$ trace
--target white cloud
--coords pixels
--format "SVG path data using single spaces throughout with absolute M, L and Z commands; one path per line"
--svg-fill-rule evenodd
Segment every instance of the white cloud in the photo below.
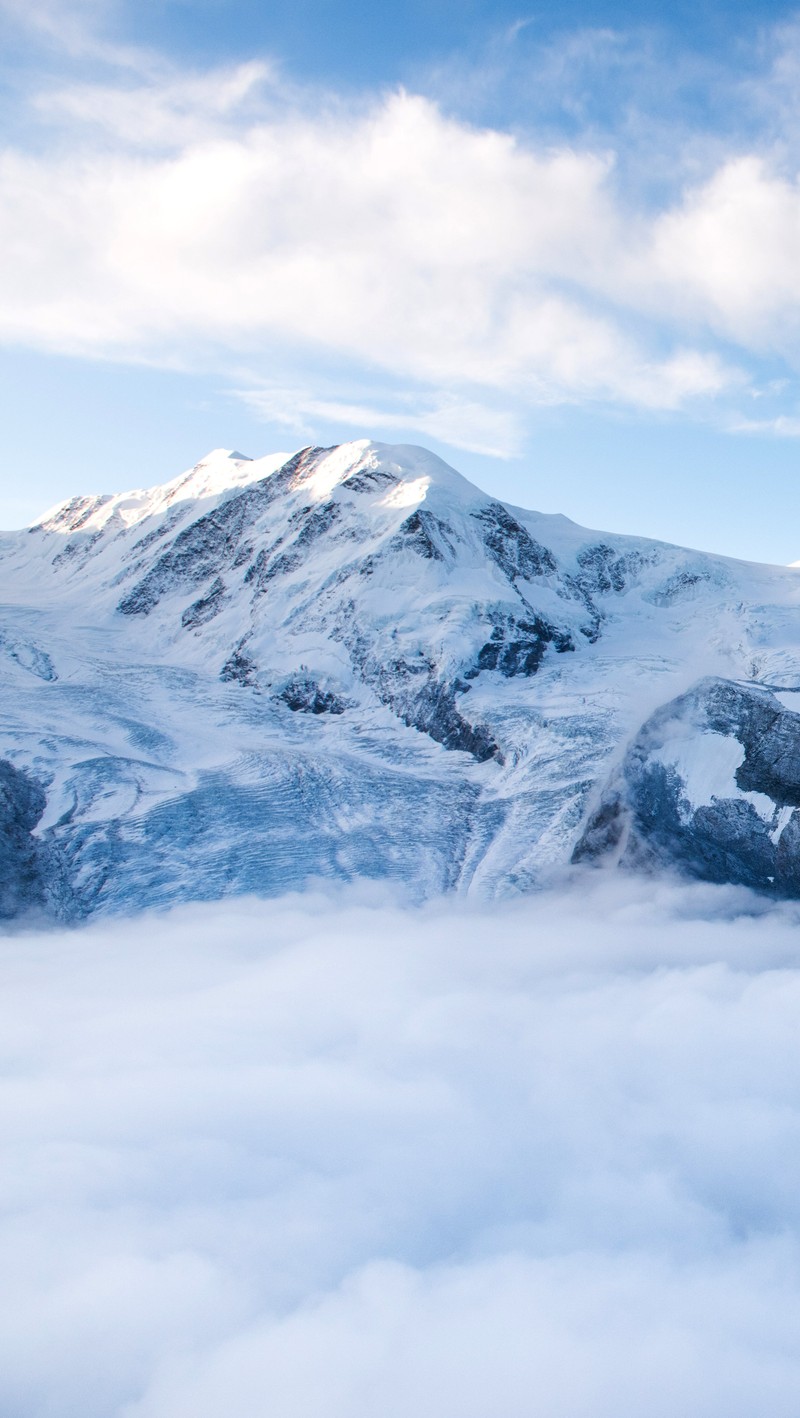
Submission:
M 61 57 L 73 60 L 92 60 L 115 69 L 137 72 L 163 73 L 165 66 L 160 56 L 141 47 L 118 43 L 103 36 L 104 26 L 119 16 L 124 6 L 124 0 L 38 0 L 32 5 L 23 0 L 0 0 L 0 17 Z
M 240 120 L 248 102 L 277 79 L 274 67 L 262 60 L 215 71 L 209 83 L 209 74 L 176 73 L 165 67 L 147 82 L 141 83 L 142 74 L 137 72 L 132 83 L 103 85 L 92 83 L 49 89 L 33 97 L 34 108 L 50 123 L 76 123 L 103 132 L 127 147 L 149 150 L 164 148 L 171 150 L 216 136 L 225 120 Z M 146 59 L 140 59 L 140 67 L 146 67 Z
M 758 361 L 774 356 L 796 366 L 800 313 L 800 200 L 790 104 L 798 41 L 791 25 L 770 31 L 759 75 L 727 98 L 755 113 L 781 113 L 783 144 L 764 138 L 725 149 L 720 133 L 695 134 L 691 153 L 664 153 L 666 122 L 655 125 L 653 167 L 671 174 L 660 199 L 632 186 L 624 172 L 626 134 L 558 143 L 466 122 L 418 94 L 368 92 L 355 101 L 292 86 L 269 59 L 200 73 L 181 69 L 158 55 L 96 39 L 104 5 L 49 5 L 27 18 L 82 57 L 82 79 L 49 84 L 31 93 L 27 118 L 38 126 L 35 143 L 6 147 L 0 156 L 0 340 L 52 350 L 173 365 L 247 364 L 267 400 L 314 368 L 321 376 L 294 421 L 364 414 L 363 423 L 414 429 L 458 446 L 492 452 L 516 451 L 530 408 L 564 402 L 613 404 L 648 410 L 710 409 L 765 381 Z M 613 32 L 575 34 L 547 50 L 550 89 L 566 85 L 564 66 L 590 63 L 594 84 L 645 57 L 652 85 L 666 61 Z M 418 389 L 416 405 L 383 401 L 385 386 Z M 792 412 L 779 408 L 769 426 L 781 433 Z M 0 7 L 23 23 L 26 13 L 10 0 Z M 689 142 L 684 122 L 675 143 Z
M 339 424 L 368 433 L 386 429 L 418 432 L 456 447 L 500 458 L 512 456 L 519 451 L 522 441 L 520 422 L 510 411 L 493 409 L 477 401 L 470 401 L 455 395 L 431 401 L 428 397 L 415 394 L 388 395 L 380 406 L 365 402 L 345 402 L 340 399 L 315 396 L 306 389 L 257 386 L 233 391 L 257 416 L 290 429 L 298 436 L 309 434 L 318 420 Z
M 507 1417 L 628 1418 L 751 1418 L 755 1412 L 794 1418 L 798 1396 L 800 1096 L 796 1060 L 800 978 L 797 907 L 772 908 L 740 891 L 622 882 L 603 875 L 491 912 L 453 902 L 404 911 L 376 889 L 263 903 L 241 901 L 55 934 L 20 933 L 0 939 L 4 1028 L 0 1112 L 5 1158 L 0 1184 L 0 1253 L 10 1303 L 0 1318 L 0 1409 L 11 1418 L 262 1418 L 407 1418 Z
M 800 437 L 800 418 L 786 415 L 780 415 L 770 419 L 755 419 L 740 417 L 732 421 L 728 426 L 728 432 L 761 435 L 771 435 L 780 438 L 793 438 Z
M 748 154 L 727 161 L 707 182 L 687 192 L 678 206 L 655 222 L 652 251 L 644 279 L 664 284 L 670 298 L 686 313 L 702 320 L 723 335 L 753 350 L 789 350 L 800 329 L 800 183 L 773 171 L 763 157 Z
M 657 354 L 658 341 L 630 333 L 618 292 L 627 285 L 631 246 L 641 246 L 640 222 L 629 222 L 614 196 L 610 156 L 566 147 L 538 149 L 505 133 L 449 119 L 428 99 L 397 92 L 352 109 L 328 99 L 312 112 L 306 95 L 276 94 L 272 71 L 251 65 L 204 77 L 166 74 L 130 88 L 78 86 L 38 98 L 39 111 L 73 124 L 70 144 L 41 154 L 7 149 L 0 162 L 0 242 L 8 257 L 0 275 L 0 337 L 59 350 L 127 357 L 192 359 L 193 346 L 221 345 L 241 356 L 264 351 L 273 363 L 283 349 L 357 364 L 428 386 L 430 405 L 486 405 L 485 422 L 499 393 L 511 405 L 602 400 L 666 410 L 723 392 L 741 379 L 723 360 L 681 338 L 672 354 Z

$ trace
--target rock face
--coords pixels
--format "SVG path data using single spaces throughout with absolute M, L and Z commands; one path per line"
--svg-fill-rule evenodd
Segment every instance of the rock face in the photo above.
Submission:
M 630 867 L 668 866 L 706 880 L 744 884 L 763 891 L 788 896 L 800 896 L 800 713 L 788 708 L 766 688 L 709 678 L 658 710 L 644 725 L 627 751 L 621 769 L 604 792 L 573 853 L 573 861 L 614 859 Z M 800 693 L 794 695 L 800 712 Z
M 751 566 L 635 538 L 600 534 L 489 498 L 425 449 L 360 442 L 253 460 L 219 450 L 170 484 L 125 494 L 76 497 L 24 532 L 0 536 L 0 755 L 6 762 L 2 911 L 8 916 L 29 906 L 79 916 L 248 892 L 277 893 L 315 881 L 368 877 L 395 882 L 417 900 L 450 890 L 492 896 L 529 890 L 571 859 L 670 864 L 693 874 L 800 894 L 796 844 L 797 754 L 791 690 L 800 690 L 800 575 L 796 570 Z
M 0 760 L 0 919 L 7 920 L 31 911 L 41 911 L 64 916 L 68 914 L 68 894 L 64 888 L 60 866 L 51 848 L 32 834 L 45 809 L 46 797 L 41 786 L 6 760 Z

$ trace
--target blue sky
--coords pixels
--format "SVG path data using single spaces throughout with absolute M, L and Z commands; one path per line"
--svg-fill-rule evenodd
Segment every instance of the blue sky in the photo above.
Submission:
M 800 185 L 800 15 L 787 6 L 568 3 L 542 10 L 504 3 L 373 5 L 316 0 L 266 5 L 255 0 L 129 3 L 0 0 L 3 148 L 0 163 L 0 363 L 2 378 L 0 525 L 23 525 L 61 496 L 163 481 L 216 445 L 253 453 L 362 436 L 427 444 L 494 494 L 596 526 L 642 533 L 756 559 L 786 561 L 800 558 Z

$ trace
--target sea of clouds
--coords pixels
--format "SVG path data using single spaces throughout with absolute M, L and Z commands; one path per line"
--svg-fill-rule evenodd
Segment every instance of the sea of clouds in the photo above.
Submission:
M 800 1405 L 800 908 L 770 906 L 739 890 L 615 881 L 605 875 L 497 908 L 447 902 L 413 909 L 372 889 L 196 907 L 73 931 L 17 931 L 1 937 L 0 1256 L 6 1299 L 0 1318 L 0 1410 L 5 1418 L 540 1418 L 796 1418 Z

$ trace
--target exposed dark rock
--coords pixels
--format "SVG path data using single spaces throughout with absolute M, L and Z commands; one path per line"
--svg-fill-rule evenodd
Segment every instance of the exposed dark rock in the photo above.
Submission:
M 496 619 L 490 638 L 480 649 L 475 664 L 464 671 L 465 679 L 475 678 L 482 670 L 497 671 L 507 678 L 520 675 L 529 676 L 537 672 L 548 646 L 552 644 L 558 653 L 575 650 L 575 645 L 569 633 L 552 625 L 534 613 L 531 619 L 518 619 L 508 614 Z
M 735 775 L 740 790 L 764 793 L 781 806 L 800 806 L 800 715 L 783 707 L 770 691 L 720 680 L 706 681 L 705 707 L 708 725 L 713 732 L 734 735 L 745 748 L 745 759 Z
M 800 714 L 787 710 L 766 688 L 709 678 L 656 712 L 633 740 L 621 768 L 607 788 L 573 853 L 573 861 L 595 861 L 612 858 L 632 867 L 672 867 L 708 881 L 741 884 L 778 895 L 800 896 Z M 695 757 L 717 753 L 716 737 L 735 740 L 744 752 L 733 779 L 739 792 L 763 795 L 755 802 L 722 790 L 708 802 L 692 803 L 690 786 L 663 750 L 665 745 L 700 738 Z
M 299 486 L 311 475 L 318 464 L 326 455 L 334 450 L 335 445 L 330 447 L 314 446 L 308 446 L 300 450 L 289 459 L 272 477 L 279 477 L 286 486 L 294 488 Z
M 294 514 L 290 520 L 290 526 L 302 522 L 300 530 L 294 542 L 294 547 L 303 548 L 311 545 L 329 530 L 342 516 L 341 506 L 336 502 L 330 501 L 321 505 L 305 507 Z
M 458 750 L 470 753 L 479 763 L 495 757 L 502 762 L 500 749 L 485 726 L 470 724 L 457 709 L 455 698 L 455 686 L 432 678 L 424 686 L 411 705 L 400 709 L 400 716 L 405 723 L 426 733 L 434 740 L 450 750 Z
M 126 615 L 147 615 L 167 592 L 200 584 L 234 560 L 243 530 L 251 524 L 277 492 L 269 479 L 264 479 L 244 492 L 225 501 L 211 512 L 197 519 L 181 532 L 144 577 L 119 604 L 119 610 Z
M 257 668 L 255 661 L 244 652 L 244 642 L 240 642 L 223 665 L 220 674 L 220 680 L 227 682 L 235 682 L 245 685 L 254 685 Z
M 276 695 L 294 712 L 302 712 L 317 715 L 325 714 L 342 715 L 347 707 L 345 701 L 331 691 L 323 689 L 315 679 L 308 677 L 295 677 Z
M 676 572 L 665 581 L 661 586 L 650 592 L 646 598 L 654 605 L 665 608 L 693 596 L 699 587 L 710 582 L 712 576 L 706 571 L 684 570 Z
M 238 569 L 248 561 L 253 556 L 254 546 L 252 542 L 245 542 L 239 549 L 231 564 L 233 569 Z
M 211 511 L 193 522 L 180 533 L 144 577 L 119 604 L 118 608 L 124 615 L 147 615 L 167 592 L 199 585 L 232 564 L 241 548 L 243 535 L 270 504 L 307 475 L 327 450 L 308 448 L 295 455 L 277 471 L 227 498 Z
M 76 533 L 73 540 L 68 541 L 61 551 L 52 558 L 52 566 L 57 567 L 71 563 L 79 566 L 87 559 L 93 548 L 102 537 L 102 533 L 98 531 L 93 533 Z
M 625 590 L 645 563 L 643 556 L 637 549 L 620 555 L 609 544 L 599 543 L 582 549 L 576 558 L 580 571 L 575 581 L 590 597 L 599 594 L 620 593 Z
M 417 509 L 401 525 L 390 544 L 393 550 L 410 549 L 423 558 L 428 560 L 443 561 L 454 552 L 454 533 L 449 524 L 424 509 Z
M 40 680 L 53 683 L 58 679 L 58 674 L 48 653 L 32 641 L 12 633 L 0 631 L 0 651 L 4 652 L 21 667 Z
M 472 514 L 484 529 L 484 544 L 491 557 L 512 583 L 518 579 L 531 580 L 535 578 L 552 575 L 557 572 L 557 563 L 552 553 L 534 539 L 522 525 L 499 503 L 492 503 Z
M 50 914 L 65 915 L 68 894 L 63 884 L 59 861 L 54 848 L 31 835 L 44 811 L 46 800 L 45 792 L 35 780 L 6 760 L 0 760 L 0 918 L 8 920 L 30 911 L 42 911 Z
M 185 506 L 178 505 L 171 510 L 158 526 L 147 533 L 134 543 L 131 549 L 131 555 L 145 551 L 157 541 L 161 540 L 171 532 L 186 515 Z
M 352 474 L 343 482 L 342 486 L 356 493 L 366 493 L 386 489 L 391 486 L 397 486 L 399 479 L 383 469 L 361 469 Z
M 623 841 L 627 829 L 625 806 L 620 796 L 612 795 L 593 812 L 572 855 L 572 862 L 576 864 L 584 862 L 595 862 L 617 852 Z
M 275 553 L 283 544 L 284 538 L 280 536 L 267 548 L 262 547 L 258 552 L 254 560 L 248 567 L 243 578 L 244 584 L 253 586 L 256 594 L 262 594 L 273 573 L 270 570 L 270 563 Z
M 74 497 L 61 508 L 48 524 L 48 528 L 58 527 L 61 531 L 78 532 L 96 511 L 111 500 L 111 494 L 91 495 Z M 44 523 L 39 523 L 29 528 L 29 533 L 36 533 L 45 530 Z
M 288 523 L 290 531 L 299 530 L 292 540 L 287 542 L 287 536 L 281 536 L 268 548 L 262 548 L 244 576 L 245 584 L 252 585 L 257 596 L 265 593 L 270 582 L 277 577 L 289 574 L 301 566 L 313 544 L 338 522 L 342 514 L 340 505 L 334 501 L 321 505 L 303 507 L 293 514 Z
M 784 894 L 793 898 L 800 898 L 800 812 L 794 811 L 779 837 L 775 861 L 775 878 Z
M 602 630 L 603 618 L 601 614 L 595 611 L 588 622 L 580 627 L 580 632 L 591 644 L 595 643 L 600 637 Z
M 259 554 L 251 577 L 250 570 L 245 578 L 246 582 L 254 582 L 256 594 L 263 594 L 270 582 L 277 577 L 288 575 L 299 568 L 303 562 L 302 554 L 291 546 L 274 556 Z
M 214 618 L 222 608 L 226 600 L 224 583 L 218 576 L 214 581 L 206 594 L 184 610 L 181 619 L 182 626 L 186 629 L 199 627 Z
M 493 757 L 502 762 L 501 750 L 484 725 L 470 723 L 459 710 L 455 696 L 467 693 L 469 688 L 458 675 L 451 682 L 442 679 L 434 662 L 422 651 L 416 656 L 405 655 L 389 660 L 376 660 L 370 640 L 359 629 L 354 606 L 350 603 L 349 610 L 336 630 L 336 638 L 346 644 L 358 677 L 372 688 L 379 698 L 402 722 L 423 732 L 448 749 L 465 751 L 481 762 Z

